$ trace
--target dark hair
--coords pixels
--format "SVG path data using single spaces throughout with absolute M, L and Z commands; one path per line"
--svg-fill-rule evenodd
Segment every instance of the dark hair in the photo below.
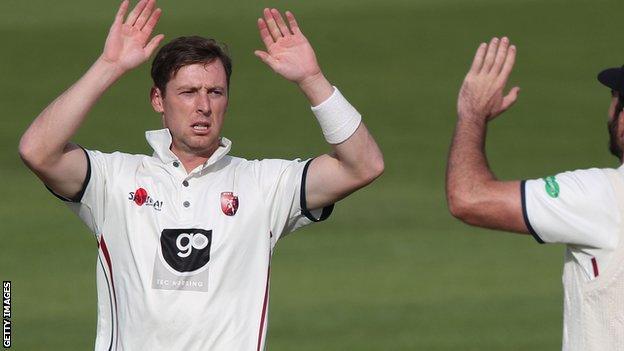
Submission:
M 173 78 L 181 68 L 185 66 L 200 63 L 208 64 L 218 58 L 224 66 L 227 80 L 227 88 L 229 89 L 232 66 L 231 59 L 227 52 L 227 47 L 217 42 L 213 39 L 196 36 L 189 36 L 176 38 L 161 48 L 157 53 L 152 63 L 151 74 L 154 84 L 161 92 L 164 96 L 166 85 L 169 80 Z

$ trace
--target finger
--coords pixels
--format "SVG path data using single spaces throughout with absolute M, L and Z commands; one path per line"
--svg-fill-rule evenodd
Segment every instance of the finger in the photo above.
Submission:
M 501 84 L 502 86 L 506 85 L 508 79 L 513 69 L 513 67 L 515 63 L 516 52 L 516 48 L 513 44 L 509 48 L 507 55 L 499 76 L 501 80 Z
M 509 41 L 507 37 L 503 37 L 500 41 L 500 44 L 497 51 L 494 63 L 492 67 L 491 72 L 495 74 L 499 74 L 500 73 L 507 56 L 508 51 Z
M 153 11 L 151 15 L 147 21 L 145 25 L 141 30 L 148 37 L 150 36 L 153 30 L 157 24 L 162 13 L 162 9 L 158 8 L 157 9 Z
M 486 52 L 487 47 L 487 43 L 481 43 L 478 48 L 475 54 L 472 65 L 470 69 L 472 73 L 477 73 L 480 71 L 483 64 Z
M 125 23 L 128 24 L 133 25 L 136 21 L 139 15 L 145 7 L 147 3 L 147 0 L 140 0 L 128 16 Z
M 263 19 L 259 18 L 257 22 L 260 36 L 267 49 L 268 49 L 270 45 L 274 44 L 274 41 L 271 35 L 268 30 L 266 22 Z
M 503 99 L 501 107 L 502 111 L 504 111 L 511 107 L 517 100 L 520 91 L 520 87 L 515 87 L 510 90 L 510 91 Z
M 129 8 L 129 0 L 123 0 L 116 14 L 115 19 L 113 25 L 118 25 L 123 23 L 123 20 L 127 12 L 128 6 Z
M 267 8 L 265 8 L 263 13 L 264 15 L 264 19 L 267 25 L 269 31 L 274 41 L 276 41 L 283 36 L 277 25 L 272 15 L 270 10 Z
M 272 9 L 271 12 L 272 16 L 276 22 L 278 27 L 283 35 L 285 36 L 290 35 L 292 34 L 285 22 L 280 12 L 276 9 Z
M 293 34 L 296 34 L 301 33 L 299 26 L 296 20 L 294 15 L 289 11 L 286 11 L 285 14 L 290 26 L 290 29 Z
M 277 65 L 277 60 L 276 60 L 266 52 L 259 50 L 257 50 L 253 53 L 258 57 L 262 60 L 262 61 L 273 69 L 275 70 L 275 68 Z
M 488 46 L 487 52 L 485 57 L 483 66 L 482 67 L 481 72 L 487 73 L 491 70 L 494 60 L 494 58 L 498 48 L 498 38 L 492 38 Z
M 155 7 L 155 0 L 148 0 L 146 5 L 142 11 L 134 24 L 139 30 L 143 27 L 151 15 L 154 7 Z
M 150 57 L 156 48 L 157 48 L 164 38 L 164 34 L 159 34 L 152 38 L 149 43 L 145 46 L 144 51 L 146 55 L 146 57 Z

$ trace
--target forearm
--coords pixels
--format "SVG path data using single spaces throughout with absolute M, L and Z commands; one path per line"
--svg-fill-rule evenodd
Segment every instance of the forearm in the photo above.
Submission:
M 304 94 L 308 100 L 311 106 L 317 106 L 331 97 L 334 91 L 334 87 L 330 83 L 323 74 L 322 71 L 318 73 L 305 79 L 298 83 L 299 88 Z
M 382 154 L 377 144 L 362 121 L 361 116 L 342 96 L 337 90 L 332 93 L 331 97 L 318 106 L 312 108 L 318 120 L 326 140 L 332 147 L 334 153 L 318 156 L 311 165 L 308 174 L 306 191 L 309 208 L 318 208 L 336 202 L 358 189 L 368 184 L 381 175 L 384 169 L 384 162 Z
M 334 156 L 340 163 L 341 167 L 355 179 L 360 180 L 360 186 L 367 184 L 380 175 L 384 167 L 384 163 L 382 153 L 374 139 L 363 122 L 361 122 L 353 135 L 341 143 L 332 145 Z
M 482 119 L 469 119 L 459 118 L 454 133 L 451 145 L 447 170 L 447 192 L 450 197 L 460 194 L 470 193 L 476 191 L 489 181 L 495 180 L 495 177 L 489 168 L 485 152 L 485 141 L 487 129 L 486 121 Z
M 24 158 L 34 163 L 43 162 L 53 162 L 61 156 L 66 146 L 84 121 L 89 111 L 101 96 L 122 74 L 116 67 L 99 58 L 80 79 L 43 110 L 24 133 L 20 142 L 20 152 Z
M 308 90 L 304 90 L 312 103 L 317 102 L 312 109 L 321 127 L 325 139 L 333 147 L 333 155 L 340 163 L 341 168 L 352 174 L 354 178 L 369 178 L 380 167 L 379 163 L 383 163 L 381 152 L 375 141 L 362 121 L 361 115 L 342 95 L 340 91 L 333 87 L 321 74 L 321 78 L 315 81 L 315 85 L 308 85 Z
M 527 230 L 521 216 L 520 193 L 520 181 L 499 181 L 490 169 L 485 152 L 485 140 L 487 128 L 485 120 L 464 120 L 460 118 L 457 124 L 451 147 L 447 171 L 447 199 L 451 213 L 468 224 L 494 229 L 499 229 L 525 233 Z

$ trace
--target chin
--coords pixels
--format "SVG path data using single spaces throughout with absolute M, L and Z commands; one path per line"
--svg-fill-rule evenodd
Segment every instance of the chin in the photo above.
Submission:
M 188 144 L 187 144 L 189 148 L 193 153 L 198 154 L 205 154 L 213 152 L 218 148 L 218 142 L 212 141 L 210 142 L 204 141 L 200 142 L 192 142 Z M 214 145 L 217 144 L 216 146 Z

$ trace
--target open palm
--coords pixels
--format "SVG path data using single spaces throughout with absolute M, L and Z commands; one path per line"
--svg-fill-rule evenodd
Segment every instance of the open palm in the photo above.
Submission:
M 264 9 L 264 18 L 258 19 L 258 26 L 261 38 L 266 47 L 266 51 L 258 50 L 254 53 L 276 72 L 285 78 L 296 83 L 300 83 L 307 78 L 312 77 L 320 73 L 320 68 L 317 62 L 314 50 L 300 29 L 293 14 L 287 11 L 285 14 L 289 25 L 287 25 L 279 11 L 275 9 Z
M 129 0 L 124 0 L 120 6 L 105 43 L 102 59 L 115 65 L 123 71 L 126 71 L 136 67 L 148 59 L 164 37 L 162 34 L 156 36 L 149 40 L 152 33 L 160 17 L 161 13 L 160 9 L 155 9 L 155 0 L 140 0 L 128 16 L 125 22 L 123 21 L 129 6 Z

